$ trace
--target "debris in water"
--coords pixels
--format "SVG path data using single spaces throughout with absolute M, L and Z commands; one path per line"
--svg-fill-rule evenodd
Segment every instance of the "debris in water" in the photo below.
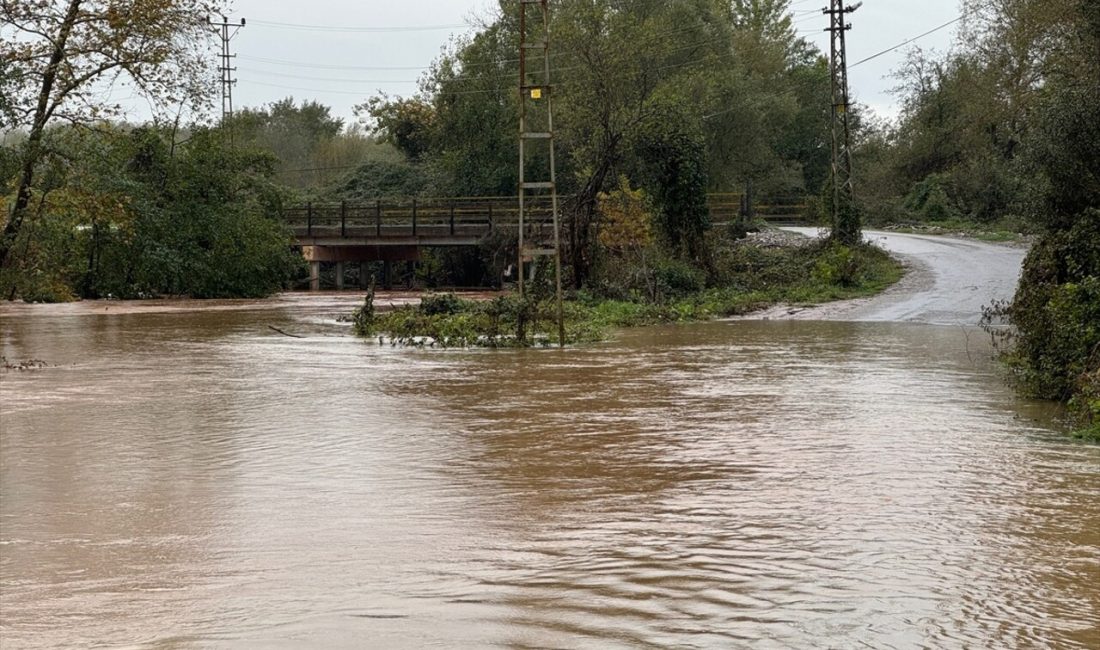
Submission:
M 289 333 L 271 325 L 268 325 L 268 328 L 282 335 L 293 338 L 306 338 L 306 337 L 299 335 Z
M 0 368 L 7 370 L 35 370 L 47 367 L 48 363 L 39 359 L 32 359 L 10 363 L 6 357 L 0 357 Z

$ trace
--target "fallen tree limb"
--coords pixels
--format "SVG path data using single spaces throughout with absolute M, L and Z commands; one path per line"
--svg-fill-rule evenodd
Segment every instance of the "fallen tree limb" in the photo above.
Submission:
M 306 338 L 303 336 L 289 333 L 282 330 L 274 326 L 268 325 L 268 328 L 282 335 L 293 338 Z

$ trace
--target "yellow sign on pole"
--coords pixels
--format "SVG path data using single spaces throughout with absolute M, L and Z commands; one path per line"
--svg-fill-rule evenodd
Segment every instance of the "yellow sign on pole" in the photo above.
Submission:
M 530 92 L 531 98 L 537 100 L 542 98 L 542 92 L 541 88 L 533 88 Z

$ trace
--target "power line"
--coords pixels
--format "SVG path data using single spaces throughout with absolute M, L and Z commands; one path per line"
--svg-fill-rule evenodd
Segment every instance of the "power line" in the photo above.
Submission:
M 360 66 L 318 63 L 267 58 L 240 55 L 240 59 L 273 65 L 319 69 L 344 70 L 387 70 L 426 71 L 432 70 L 430 66 Z M 694 25 L 656 33 L 650 36 L 651 42 L 655 42 L 660 39 L 708 27 L 706 23 L 698 23 Z M 496 66 L 519 62 L 519 58 L 510 58 L 486 63 L 463 63 L 462 68 Z M 678 51 L 724 40 L 724 37 L 695 42 L 683 47 L 671 51 Z M 550 53 L 550 58 L 556 58 L 566 54 L 561 52 Z
M 934 28 L 916 36 L 910 38 L 896 45 L 851 64 L 847 67 L 850 69 L 903 47 L 929 35 L 945 28 L 962 20 L 971 14 L 975 10 L 972 10 Z M 738 108 L 731 108 L 706 115 L 703 119 L 711 119 L 740 109 Z M 791 90 L 801 87 L 797 86 Z
M 408 70 L 429 72 L 432 67 L 392 67 L 342 66 L 257 58 L 241 55 L 242 59 L 252 61 L 292 67 L 315 67 L 319 69 L 348 70 Z M 248 69 L 253 73 L 322 82 L 345 83 L 391 83 L 418 84 L 420 80 L 374 79 L 358 79 L 306 76 Z M 507 80 L 514 79 L 518 73 L 513 71 L 494 75 L 472 74 L 460 74 L 456 76 L 439 80 L 439 83 L 450 83 L 469 80 L 481 81 L 490 80 Z M 735 56 L 735 53 L 731 52 L 673 64 L 658 66 L 659 70 L 673 68 Z M 694 42 L 668 50 L 663 53 L 670 54 L 695 49 L 699 47 L 724 41 L 723 37 Z M 281 85 L 249 80 L 244 80 L 245 83 L 313 92 L 330 92 L 340 94 L 359 94 L 358 92 L 338 91 L 330 91 Z M 654 35 L 653 41 L 694 29 L 694 27 L 674 30 Z M 498 92 L 494 90 L 452 91 L 448 94 L 460 94 Z M 580 69 L 581 65 L 555 67 L 554 72 L 559 72 Z M 517 63 L 520 59 L 505 59 L 484 66 Z M 562 56 L 566 53 L 551 53 L 550 58 Z
M 438 31 L 451 29 L 468 28 L 468 24 L 454 24 L 411 26 L 394 26 L 374 27 L 323 25 L 316 25 L 258 20 L 254 20 L 255 25 L 272 28 L 305 31 L 351 32 L 362 33 L 399 33 L 429 31 Z
M 432 67 L 410 66 L 353 66 L 322 64 L 241 55 L 240 58 L 261 63 L 284 66 L 339 70 L 383 70 L 406 71 L 429 71 Z M 849 69 L 889 53 L 943 29 L 962 20 L 972 12 L 967 12 L 930 30 L 905 40 L 896 45 L 849 65 Z M 306 92 L 363 96 L 362 91 L 329 90 L 268 83 L 244 79 L 242 83 Z M 335 83 L 391 83 L 414 84 L 419 80 L 360 80 L 307 77 L 317 81 L 331 81 Z M 505 79 L 514 78 L 515 72 L 503 75 L 486 77 L 474 74 L 457 76 L 442 82 L 447 83 L 469 79 L 482 80 Z M 735 55 L 716 55 L 681 63 L 661 66 L 661 69 L 683 67 L 696 63 L 710 62 Z M 502 88 L 458 91 L 448 91 L 447 95 L 498 94 L 506 91 Z M 702 24 L 657 34 L 656 38 L 673 35 L 706 26 Z M 732 108 L 705 115 L 704 119 L 711 119 L 740 109 Z M 719 38 L 692 44 L 672 51 L 678 51 L 718 41 L 724 39 Z M 505 59 L 500 61 L 479 65 L 506 65 L 519 59 Z M 294 75 L 279 75 L 290 78 L 308 78 Z M 802 0 L 791 5 L 796 6 L 810 0 Z M 564 72 L 566 66 L 555 70 Z M 787 90 L 796 90 L 800 86 Z
M 329 64 L 323 64 L 304 62 L 300 62 L 243 55 L 239 55 L 239 59 L 274 65 L 322 69 L 343 70 L 364 70 L 377 71 L 381 70 L 404 71 L 424 71 L 430 69 L 430 67 L 420 66 L 356 66 Z
M 913 37 L 887 49 L 860 60 L 850 65 L 849 68 L 855 67 L 896 50 L 924 37 L 939 31 L 962 20 L 973 12 L 965 12 L 954 19 L 940 25 L 919 35 Z
M 353 95 L 363 97 L 368 93 L 362 91 L 349 91 L 290 86 L 279 84 L 273 84 L 247 79 L 240 81 L 247 85 L 253 85 L 297 91 L 327 94 Z M 397 82 L 386 82 L 389 83 L 399 83 Z
M 283 72 L 277 72 L 255 69 L 247 67 L 240 67 L 241 71 L 267 76 L 272 76 L 291 79 L 301 79 L 320 82 L 363 84 L 368 83 L 418 83 L 418 80 L 396 79 L 345 78 L 324 77 L 288 74 Z

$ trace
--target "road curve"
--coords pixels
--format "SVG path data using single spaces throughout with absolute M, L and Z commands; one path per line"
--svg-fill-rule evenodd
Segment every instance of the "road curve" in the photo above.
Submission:
M 1008 300 L 1014 295 L 1026 252 L 1023 248 L 948 237 L 904 234 L 867 230 L 866 239 L 890 252 L 905 262 L 908 268 L 907 276 L 885 292 L 872 298 L 848 301 L 801 310 L 788 307 L 763 313 L 763 317 L 800 319 L 893 322 L 912 322 L 938 324 L 978 324 L 982 308 L 995 300 Z M 809 236 L 818 236 L 818 228 L 785 228 Z

